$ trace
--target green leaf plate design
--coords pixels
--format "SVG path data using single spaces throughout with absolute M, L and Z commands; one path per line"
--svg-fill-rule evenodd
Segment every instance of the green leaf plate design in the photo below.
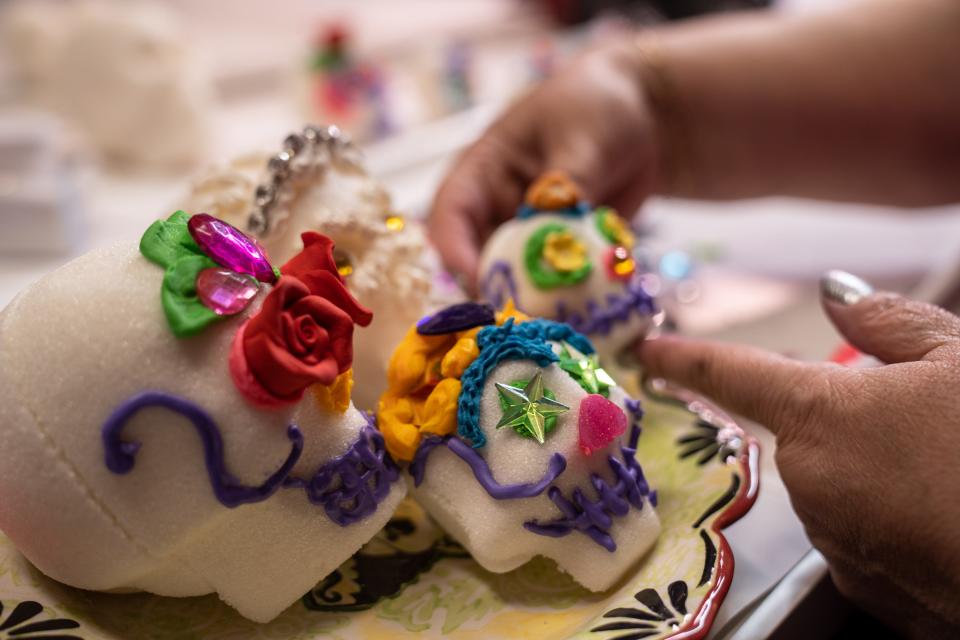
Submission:
M 252 638 L 291 640 L 438 637 L 471 640 L 506 638 L 601 640 L 628 640 L 705 637 L 733 578 L 734 558 L 721 530 L 747 513 L 758 493 L 758 444 L 722 413 L 683 391 L 661 388 L 649 389 L 642 399 L 646 414 L 638 455 L 650 484 L 657 490 L 663 531 L 657 543 L 617 587 L 602 594 L 589 593 L 573 582 L 551 562 L 539 558 L 508 574 L 490 574 L 473 562 L 460 546 L 437 528 L 414 502 L 408 500 L 375 539 L 270 624 L 260 626 L 241 617 L 214 596 L 176 599 L 143 594 L 107 594 L 82 591 L 56 583 L 35 570 L 0 533 L 0 640 L 17 629 L 37 623 L 38 635 L 87 640 L 234 640 Z M 35 637 L 21 632 L 13 638 Z

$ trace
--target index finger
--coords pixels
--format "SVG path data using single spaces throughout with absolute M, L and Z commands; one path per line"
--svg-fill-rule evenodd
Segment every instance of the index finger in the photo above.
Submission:
M 809 423 L 824 411 L 836 406 L 836 382 L 833 378 L 842 368 L 823 363 L 802 363 L 755 347 L 668 336 L 642 342 L 638 347 L 638 355 L 646 373 L 651 376 L 664 378 L 710 398 L 731 411 L 763 425 L 776 434 L 783 429 Z

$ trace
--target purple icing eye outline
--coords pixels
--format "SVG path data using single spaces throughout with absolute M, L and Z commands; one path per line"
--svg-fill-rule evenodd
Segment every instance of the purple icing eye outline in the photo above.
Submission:
M 566 470 L 566 460 L 562 454 L 556 453 L 551 457 L 546 471 L 541 479 L 533 483 L 511 484 L 504 485 L 496 481 L 485 459 L 466 443 L 454 436 L 432 436 L 423 440 L 417 450 L 408 470 L 414 480 L 414 487 L 419 487 L 424 478 L 429 454 L 437 447 L 443 445 L 460 458 L 469 466 L 478 482 L 492 498 L 499 500 L 530 498 L 538 496 Z
M 312 504 L 323 507 L 328 517 L 342 527 L 358 522 L 374 513 L 390 491 L 390 485 L 399 479 L 399 470 L 385 449 L 383 437 L 376 429 L 372 418 L 364 413 L 367 422 L 358 438 L 345 453 L 322 464 L 308 481 L 290 475 L 303 451 L 303 435 L 295 423 L 288 426 L 287 435 L 293 444 L 291 451 L 284 463 L 259 486 L 244 485 L 226 470 L 223 451 L 223 440 L 219 429 L 210 415 L 200 407 L 187 399 L 161 391 L 146 391 L 131 396 L 110 415 L 101 428 L 107 469 L 118 475 L 129 473 L 133 468 L 140 443 L 122 440 L 121 434 L 128 421 L 142 410 L 155 407 L 167 409 L 188 419 L 195 428 L 202 441 L 205 461 L 212 489 L 217 500 L 227 508 L 234 508 L 244 504 L 260 502 L 269 498 L 281 488 L 302 488 Z
M 512 275 L 512 269 L 509 263 L 503 260 L 498 260 L 493 263 L 481 282 L 480 289 L 484 299 L 491 303 L 495 308 L 503 308 L 508 299 L 512 299 L 519 309 L 520 302 L 517 293 L 516 283 Z M 497 286 L 496 277 L 503 279 L 501 286 Z

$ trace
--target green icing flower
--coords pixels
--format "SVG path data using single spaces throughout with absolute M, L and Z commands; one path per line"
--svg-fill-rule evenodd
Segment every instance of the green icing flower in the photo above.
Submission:
M 542 372 L 538 370 L 528 381 L 515 382 L 511 385 L 495 383 L 504 413 L 496 428 L 511 427 L 521 436 L 535 439 L 542 445 L 545 441 L 545 437 L 555 426 L 557 416 L 569 410 L 569 407 L 555 400 L 554 394 L 545 388 L 542 381 Z
M 550 262 L 557 263 L 556 259 L 551 261 L 546 259 L 545 252 L 549 237 L 558 238 L 573 238 L 567 226 L 557 223 L 548 223 L 537 229 L 526 242 L 524 253 L 524 263 L 527 271 L 536 287 L 542 289 L 547 289 L 573 285 L 583 281 L 590 275 L 593 267 L 589 259 L 584 259 L 579 266 L 570 270 L 558 270 Z

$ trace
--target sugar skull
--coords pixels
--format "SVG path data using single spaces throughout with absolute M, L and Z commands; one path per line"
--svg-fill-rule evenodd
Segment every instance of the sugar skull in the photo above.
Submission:
M 600 366 L 590 342 L 567 325 L 547 320 L 531 320 L 509 306 L 498 313 L 488 306 L 464 302 L 426 317 L 411 329 L 390 360 L 388 389 L 379 403 L 378 423 L 391 454 L 408 463 L 406 470 L 413 497 L 487 570 L 506 573 L 538 555 L 549 557 L 586 588 L 599 591 L 608 588 L 638 560 L 654 542 L 661 526 L 654 510 L 656 499 L 635 456 L 641 413 L 639 402 L 630 399 Z
M 406 491 L 371 419 L 350 402 L 353 327 L 370 322 L 370 313 L 349 294 L 336 270 L 330 239 L 315 233 L 304 233 L 304 249 L 278 270 L 254 241 L 212 215 L 176 213 L 148 228 L 138 247 L 120 245 L 85 255 L 42 279 L 20 294 L 0 316 L 0 527 L 38 569 L 55 579 L 80 588 L 107 591 L 143 590 L 172 597 L 215 593 L 249 619 L 264 622 L 276 616 L 354 552 L 383 526 Z
M 635 239 L 628 223 L 609 207 L 591 207 L 583 201 L 575 184 L 561 172 L 552 172 L 544 175 L 530 187 L 516 217 L 499 227 L 484 247 L 481 262 L 481 297 L 499 307 L 509 298 L 525 313 L 564 322 L 590 339 L 609 367 L 616 367 L 621 350 L 647 333 L 660 319 L 654 300 L 645 290 L 633 256 Z
M 363 168 L 357 151 L 336 127 L 308 127 L 301 133 L 288 136 L 282 152 L 270 158 L 257 154 L 237 159 L 227 168 L 216 169 L 196 182 L 184 205 L 187 209 L 208 211 L 237 226 L 247 228 L 276 260 L 284 261 L 300 250 L 300 233 L 310 230 L 321 232 L 334 240 L 336 266 L 352 294 L 375 314 L 372 325 L 359 331 L 355 346 L 354 370 L 357 383 L 353 400 L 364 409 L 375 409 L 386 375 L 386 360 L 391 348 L 402 339 L 405 329 L 432 308 L 439 267 L 420 227 L 394 211 L 388 194 Z
M 11 70 L 19 76 L 28 100 L 61 115 L 78 129 L 96 150 L 111 159 L 143 164 L 180 166 L 201 159 L 209 142 L 214 99 L 213 86 L 174 11 L 162 3 L 142 2 L 54 2 L 13 2 L 0 24 L 0 39 L 10 46 Z

